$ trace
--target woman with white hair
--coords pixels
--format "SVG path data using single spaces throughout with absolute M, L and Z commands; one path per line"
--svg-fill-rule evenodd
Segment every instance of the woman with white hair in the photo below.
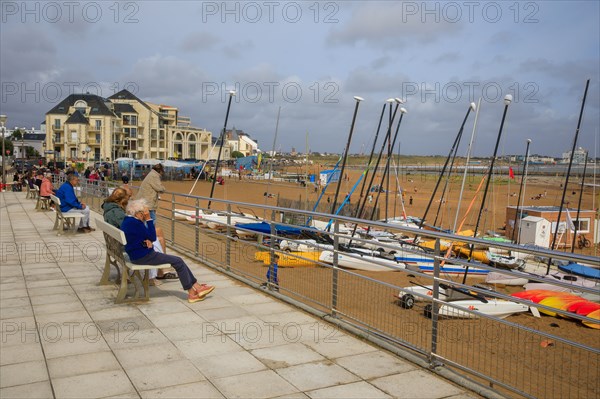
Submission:
M 121 225 L 121 229 L 125 234 L 127 242 L 125 249 L 132 263 L 143 265 L 158 265 L 168 263 L 177 271 L 178 276 L 183 288 L 188 291 L 188 302 L 192 303 L 202 301 L 216 287 L 203 284 L 199 284 L 189 268 L 180 257 L 165 254 L 154 251 L 152 242 L 156 240 L 156 230 L 146 202 L 142 199 L 129 202 L 126 208 L 127 215 Z

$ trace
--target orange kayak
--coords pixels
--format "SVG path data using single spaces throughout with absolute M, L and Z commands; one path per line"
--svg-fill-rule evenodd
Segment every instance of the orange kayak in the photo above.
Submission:
M 592 318 L 593 319 L 598 320 L 598 322 L 594 322 L 582 321 L 582 323 L 588 327 L 590 327 L 596 329 L 600 329 L 600 309 L 598 309 L 594 311 L 587 315 L 588 318 Z

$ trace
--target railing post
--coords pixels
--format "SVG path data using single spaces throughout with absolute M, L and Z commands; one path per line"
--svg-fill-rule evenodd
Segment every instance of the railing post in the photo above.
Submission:
M 226 237 L 226 246 L 225 259 L 226 269 L 229 271 L 231 268 L 231 204 L 227 204 L 227 214 Z
M 196 198 L 195 205 L 195 255 L 197 259 L 199 255 L 199 245 L 200 241 L 199 234 L 200 236 L 199 225 L 199 198 Z
M 275 260 L 275 251 L 274 247 L 276 239 L 275 217 L 275 213 L 273 211 L 271 214 L 270 233 L 269 244 L 270 252 L 270 256 L 269 269 L 268 276 L 272 276 L 267 280 L 267 282 L 269 289 L 274 289 L 275 279 L 275 270 L 274 266 Z
M 437 302 L 439 298 L 440 255 L 440 240 L 438 237 L 435 241 L 434 251 L 435 255 L 434 263 L 433 284 L 433 290 L 432 294 L 433 298 L 431 314 L 432 326 L 431 352 L 430 357 L 430 364 L 434 366 L 434 357 L 437 352 L 438 330 L 439 306 Z
M 333 257 L 332 280 L 332 306 L 331 313 L 332 317 L 337 317 L 337 308 L 338 286 L 338 271 L 339 237 L 339 220 L 335 218 L 334 225 L 334 248 Z
M 174 216 L 175 212 L 175 195 L 174 193 L 170 196 L 172 196 L 171 205 L 171 243 L 174 244 L 175 242 L 175 220 Z M 157 222 L 158 220 L 158 214 L 157 216 Z M 159 208 L 160 210 L 160 205 Z

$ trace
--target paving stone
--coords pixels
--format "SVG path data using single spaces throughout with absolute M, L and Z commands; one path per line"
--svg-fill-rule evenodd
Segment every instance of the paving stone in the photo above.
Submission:
M 177 313 L 184 312 L 189 312 L 191 309 L 184 304 L 178 301 L 163 302 L 155 303 L 152 301 L 151 303 L 143 304 L 137 306 L 138 310 L 140 311 L 150 318 L 152 316 Z M 204 301 L 200 303 L 204 303 Z
M 144 314 L 134 307 L 113 307 L 104 309 L 92 310 L 88 311 L 94 321 L 102 321 L 109 320 L 130 318 L 139 317 L 144 317 Z
M 71 287 L 67 285 L 60 286 L 53 286 L 37 288 L 29 288 L 29 294 L 31 297 L 36 296 L 44 296 L 54 294 L 76 294 Z
M 271 370 L 257 372 L 227 377 L 216 379 L 212 381 L 217 388 L 226 398 L 269 398 L 284 395 L 291 394 L 298 391 L 295 387 Z
M 18 398 L 27 399 L 44 399 L 53 398 L 53 392 L 50 383 L 47 379 L 46 381 L 44 381 L 17 386 L 5 388 L 0 389 L 0 398 L 20 399 Z
M 44 360 L 44 357 L 39 343 L 31 343 L 33 344 L 28 344 L 8 346 L 2 346 L 0 360 L 0 365 L 4 365 L 27 362 L 31 361 Z
M 1 366 L 0 367 L 0 388 L 22 385 L 48 380 L 48 375 L 46 369 L 46 364 L 44 360 L 34 360 L 36 361 L 25 362 Z
M 79 300 L 75 299 L 73 301 L 69 302 L 55 303 L 43 305 L 34 305 L 33 309 L 36 315 L 50 315 L 56 313 L 71 312 L 75 312 L 84 311 L 85 309 L 82 303 Z
M 275 323 L 279 323 L 280 325 L 284 325 L 288 323 L 301 324 L 310 324 L 315 323 L 319 321 L 319 319 L 298 310 L 290 311 L 291 312 L 272 314 L 266 314 L 259 316 L 262 319 L 267 322 Z
M 96 398 L 128 394 L 135 395 L 135 390 L 125 373 L 121 370 L 114 370 L 95 373 L 69 377 L 53 379 L 53 386 L 57 398 Z
M 208 381 L 203 381 L 194 383 L 156 389 L 148 391 L 141 391 L 141 398 L 163 398 L 167 399 L 178 398 L 194 398 L 203 399 L 224 398 L 222 394 Z
M 248 312 L 240 307 L 236 306 L 231 306 L 229 307 L 225 307 L 213 309 L 206 309 L 201 312 L 197 312 L 202 318 L 208 321 L 216 321 L 248 316 Z
M 62 357 L 48 360 L 48 368 L 50 376 L 52 379 L 76 376 L 78 375 L 115 370 L 121 370 L 121 366 L 113 354 L 109 352 L 99 352 L 93 353 Z
M 82 337 L 78 337 L 70 339 L 63 338 L 57 341 L 46 339 L 42 339 L 45 355 L 47 359 L 51 359 L 59 357 L 69 356 L 106 351 L 110 351 L 106 343 L 102 339 L 94 340 Z M 66 333 L 68 336 L 69 332 Z
M 416 367 L 410 363 L 392 355 L 381 351 L 377 351 L 357 355 L 339 358 L 334 362 L 362 378 L 366 380 L 378 377 L 410 371 L 415 369 Z
M 239 352 L 227 353 L 199 358 L 192 360 L 198 369 L 208 378 L 212 379 L 254 372 L 264 370 L 268 367 L 248 352 L 243 351 Z
M 275 301 L 269 301 L 271 302 L 246 305 L 242 306 L 249 314 L 254 315 L 272 315 L 274 314 L 290 312 L 296 310 L 289 306 Z
M 37 296 L 31 297 L 31 303 L 34 305 L 42 305 L 72 302 L 80 299 L 76 295 L 72 294 L 51 294 L 49 295 L 41 296 Z
M 160 364 L 160 363 L 183 359 L 184 357 L 178 348 L 169 342 L 159 344 L 155 344 L 150 347 L 141 346 L 128 348 L 124 348 L 113 350 L 116 356 L 121 364 L 125 369 L 137 367 L 141 365 Z
M 461 393 L 462 390 L 436 376 L 429 372 L 421 370 L 417 370 L 388 376 L 372 380 L 371 384 L 394 397 L 399 398 L 415 398 L 432 399 L 443 398 Z
M 306 393 L 310 398 L 317 399 L 341 398 L 348 399 L 367 399 L 390 398 L 392 397 L 375 387 L 364 381 L 362 381 L 353 383 L 311 391 Z
M 0 300 L 10 299 L 17 298 L 26 297 L 28 296 L 27 291 L 26 289 L 16 289 L 14 290 L 0 291 Z
M 50 323 L 63 325 L 67 325 L 71 323 L 79 323 L 76 325 L 81 325 L 93 322 L 89 315 L 84 309 L 79 311 L 73 311 L 60 313 L 46 314 L 36 314 L 36 320 L 39 326 L 43 326 Z
M 128 368 L 127 373 L 133 383 L 139 391 L 150 390 L 170 386 L 176 386 L 184 384 L 202 381 L 206 379 L 194 366 L 189 360 L 185 359 L 168 362 L 164 362 L 136 368 Z
M 338 332 L 334 334 L 321 334 L 318 341 L 311 339 L 303 342 L 316 351 L 330 359 L 363 353 L 377 351 L 375 347 L 363 342 L 356 338 Z
M 301 391 L 305 391 L 352 382 L 359 380 L 357 376 L 351 373 L 337 365 L 329 361 L 318 362 L 302 364 L 277 370 L 277 373 L 291 383 Z
M 57 279 L 48 280 L 32 281 L 27 281 L 26 284 L 28 289 L 31 290 L 38 288 L 52 287 L 61 286 L 69 286 L 69 281 L 65 278 L 59 278 Z
M 215 335 L 206 335 L 199 339 L 193 340 L 174 342 L 175 344 L 185 356 L 187 359 L 192 359 L 214 355 L 235 352 L 239 352 L 243 351 L 243 348 L 226 335 L 217 334 Z
M 235 304 L 240 305 L 247 305 L 263 303 L 269 303 L 274 302 L 272 298 L 259 293 L 253 293 L 249 294 L 237 295 L 227 297 L 227 300 Z
M 165 327 L 182 326 L 186 325 L 192 327 L 198 325 L 205 321 L 205 320 L 189 309 L 183 313 L 182 312 L 170 314 L 169 313 L 149 316 L 145 316 L 158 328 Z
M 181 341 L 199 339 L 203 337 L 207 331 L 208 331 L 206 327 L 210 327 L 205 322 L 198 325 L 188 325 L 173 327 L 163 327 L 159 329 L 169 340 L 174 341 Z
M 154 345 L 168 342 L 168 339 L 163 335 L 161 331 L 155 328 L 150 329 L 134 330 L 114 330 L 103 333 L 107 344 L 114 350 L 142 346 L 150 347 Z
M 212 309 L 225 308 L 234 306 L 232 302 L 228 301 L 226 298 L 215 296 L 203 301 L 191 304 L 187 303 L 184 304 L 202 317 L 205 310 Z
M 0 308 L 0 319 L 4 320 L 7 319 L 20 318 L 25 317 L 29 317 L 33 316 L 33 312 L 30 304 L 25 306 L 14 307 L 8 308 Z
M 5 309 L 3 308 L 16 307 L 29 306 L 30 304 L 30 299 L 27 297 L 18 297 L 20 298 L 2 299 L 0 302 L 0 308 Z
M 285 368 L 294 365 L 316 361 L 325 360 L 325 358 L 316 352 L 301 343 L 293 343 L 289 344 L 258 349 L 251 351 L 252 355 L 272 369 Z

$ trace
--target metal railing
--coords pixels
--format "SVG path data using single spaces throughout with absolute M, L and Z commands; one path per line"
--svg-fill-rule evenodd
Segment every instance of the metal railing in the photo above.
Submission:
M 266 282 L 266 292 L 316 313 L 335 323 L 414 360 L 451 379 L 466 381 L 481 394 L 488 396 L 495 394 L 536 398 L 594 398 L 600 393 L 600 334 L 597 330 L 583 326 L 582 321 L 595 322 L 589 318 L 536 303 L 535 308 L 555 311 L 561 318 L 542 315 L 540 319 L 524 313 L 501 319 L 487 315 L 474 306 L 465 308 L 454 302 L 446 302 L 441 292 L 449 285 L 464 289 L 472 294 L 529 305 L 534 303 L 510 296 L 509 291 L 493 291 L 476 284 L 476 278 L 469 277 L 465 285 L 443 272 L 444 252 L 440 250 L 441 244 L 449 242 L 488 246 L 499 251 L 517 250 L 530 260 L 547 257 L 597 265 L 599 260 L 595 257 L 523 247 L 442 233 L 299 210 L 212 199 L 213 211 L 205 209 L 209 198 L 173 193 L 162 193 L 157 224 L 162 227 L 169 245 L 206 264 L 256 287 Z M 390 269 L 383 272 L 366 272 L 338 267 L 341 256 L 364 260 L 365 254 L 338 251 L 349 239 L 339 231 L 346 225 L 355 223 L 399 235 L 418 236 L 435 242 L 434 250 L 425 252 L 410 246 L 403 249 L 406 255 L 423 256 L 434 262 L 433 275 L 407 268 L 401 263 L 374 259 L 369 263 Z M 281 222 L 288 219 L 286 215 L 298 215 L 332 223 L 330 232 L 319 231 L 320 236 L 327 237 L 334 250 L 332 264 L 311 257 L 310 252 L 288 253 L 278 246 L 283 238 L 300 243 L 283 235 L 281 227 L 295 227 Z M 464 259 L 452 258 L 453 265 L 467 265 L 513 277 L 548 283 L 548 279 L 518 271 L 503 270 Z M 82 194 L 93 209 L 98 210 L 112 183 L 101 182 L 92 185 L 83 184 Z M 431 287 L 431 295 L 412 293 L 415 305 L 408 309 L 399 297 L 414 283 Z M 249 240 L 249 229 L 240 228 L 235 222 L 258 222 L 255 213 L 268 223 L 269 230 Z M 278 285 L 264 277 L 269 269 L 273 273 L 273 259 L 276 254 L 298 267 L 278 267 Z M 576 287 L 579 292 L 598 295 L 598 288 Z M 204 217 L 210 212 L 222 214 L 221 219 L 211 220 Z M 454 309 L 466 318 L 444 317 Z M 368 244 L 366 239 L 356 236 L 351 240 L 356 244 Z M 567 282 L 549 282 L 559 287 L 574 288 Z M 383 251 L 396 248 L 388 243 L 380 243 Z M 315 229 L 304 228 L 306 232 L 315 233 Z M 184 216 L 179 210 L 188 210 Z

